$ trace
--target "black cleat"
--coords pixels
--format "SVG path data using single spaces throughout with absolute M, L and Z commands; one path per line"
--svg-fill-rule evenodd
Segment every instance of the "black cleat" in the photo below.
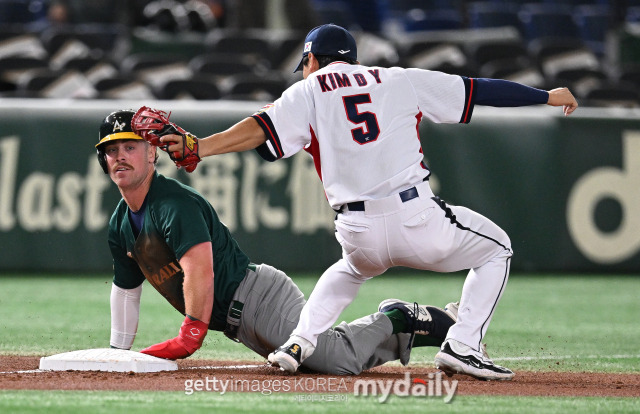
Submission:
M 456 321 L 452 314 L 437 307 L 408 302 L 397 299 L 386 299 L 379 304 L 378 312 L 385 312 L 397 309 L 404 313 L 408 323 L 405 333 L 414 333 L 420 335 L 428 335 L 439 341 L 433 345 L 438 346 L 445 339 L 449 329 Z

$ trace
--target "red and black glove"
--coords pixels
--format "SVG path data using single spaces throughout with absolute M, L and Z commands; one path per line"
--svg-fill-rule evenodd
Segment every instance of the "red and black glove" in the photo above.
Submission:
M 188 172 L 194 171 L 197 165 L 201 160 L 198 154 L 199 145 L 197 137 L 172 122 L 169 121 L 169 114 L 163 111 L 143 106 L 133 115 L 131 123 L 132 130 L 151 144 L 158 147 L 167 152 L 177 167 L 183 167 Z M 168 144 L 160 141 L 161 137 L 167 135 L 178 135 L 182 136 L 182 152 L 175 151 L 171 153 L 167 151 Z
M 183 138 L 182 142 L 183 146 L 182 157 L 180 157 L 180 153 L 178 152 L 169 153 L 170 157 L 178 167 L 182 167 L 189 173 L 194 171 L 197 165 L 201 160 L 198 154 L 199 145 L 197 137 L 186 131 L 179 129 L 185 132 L 181 134 Z
M 201 347 L 208 330 L 208 325 L 201 321 L 193 318 L 187 315 L 180 329 L 179 335 L 177 337 L 158 344 L 153 345 L 140 351 L 142 353 L 151 355 L 156 357 L 173 360 L 185 358 L 191 355 Z

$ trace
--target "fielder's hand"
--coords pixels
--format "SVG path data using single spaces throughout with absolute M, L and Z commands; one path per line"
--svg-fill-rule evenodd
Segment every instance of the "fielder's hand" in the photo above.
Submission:
M 158 147 L 167 152 L 178 168 L 184 167 L 187 172 L 193 172 L 201 159 L 198 154 L 198 141 L 197 137 L 175 124 L 169 121 L 170 114 L 159 110 L 143 106 L 136 112 L 132 118 L 131 125 L 133 131 L 142 137 L 151 144 Z M 180 144 L 179 149 L 169 150 L 169 144 Z M 161 137 L 165 137 L 171 138 L 170 142 L 166 139 L 161 142 Z
M 142 353 L 148 354 L 156 357 L 173 360 L 185 358 L 191 355 L 201 347 L 208 330 L 208 325 L 200 320 L 194 319 L 187 315 L 180 329 L 179 335 L 177 337 L 158 344 L 153 345 L 140 351 Z
M 567 116 L 574 112 L 578 105 L 577 101 L 568 88 L 557 88 L 552 90 L 548 91 L 549 97 L 547 104 L 551 106 L 563 106 L 563 111 L 565 116 Z

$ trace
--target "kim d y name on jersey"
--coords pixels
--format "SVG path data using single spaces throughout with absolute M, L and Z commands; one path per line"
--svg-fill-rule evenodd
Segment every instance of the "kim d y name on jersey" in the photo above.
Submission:
M 316 76 L 316 78 L 319 83 L 322 92 L 329 92 L 339 88 L 352 86 L 351 80 L 348 74 L 335 72 L 331 72 L 329 73 Z M 367 77 L 361 73 L 356 73 L 351 75 L 358 86 L 363 87 L 368 85 Z M 382 83 L 378 69 L 371 69 L 366 72 L 371 75 L 378 84 Z

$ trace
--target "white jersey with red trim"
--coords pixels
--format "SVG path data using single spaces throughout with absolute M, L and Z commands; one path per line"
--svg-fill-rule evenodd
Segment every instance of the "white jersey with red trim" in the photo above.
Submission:
M 379 199 L 404 190 L 424 180 L 430 173 L 424 161 L 417 127 L 423 117 L 437 123 L 469 122 L 472 111 L 473 80 L 440 72 L 415 69 L 371 67 L 334 62 L 288 88 L 279 99 L 253 115 L 267 135 L 267 143 L 259 151 L 263 157 L 273 160 L 291 156 L 304 148 L 312 155 L 330 204 L 334 210 L 349 202 Z

